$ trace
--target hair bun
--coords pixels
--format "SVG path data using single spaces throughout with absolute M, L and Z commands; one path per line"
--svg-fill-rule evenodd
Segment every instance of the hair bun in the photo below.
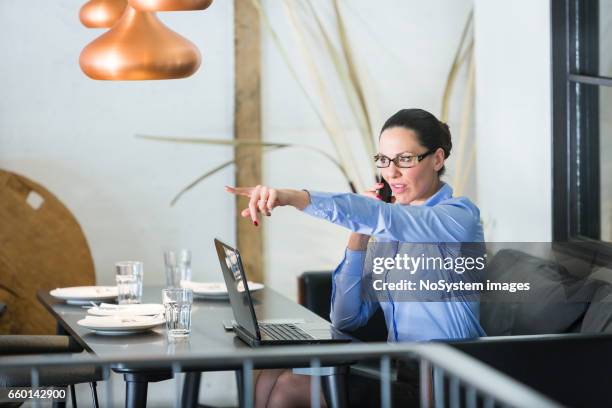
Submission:
M 440 121 L 439 122 L 441 130 L 441 137 L 440 139 L 441 143 L 440 147 L 444 150 L 445 154 L 445 158 L 448 158 L 452 149 L 452 143 L 450 129 L 447 123 Z

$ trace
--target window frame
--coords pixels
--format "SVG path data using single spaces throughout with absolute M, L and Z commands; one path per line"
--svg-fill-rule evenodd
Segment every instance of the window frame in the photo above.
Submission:
M 612 262 L 612 243 L 592 238 L 600 235 L 600 190 L 599 135 L 599 87 L 612 87 L 612 78 L 598 75 L 599 61 L 599 0 L 551 0 L 552 80 L 552 179 L 553 241 L 556 247 L 579 257 L 588 259 L 595 264 L 606 264 Z

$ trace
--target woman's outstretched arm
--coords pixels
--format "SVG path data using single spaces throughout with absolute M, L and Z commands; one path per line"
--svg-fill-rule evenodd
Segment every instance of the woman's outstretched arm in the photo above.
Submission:
M 324 219 L 358 233 L 403 242 L 463 242 L 478 241 L 483 238 L 478 235 L 480 230 L 479 210 L 468 200 L 461 198 L 452 198 L 439 205 L 429 206 L 392 205 L 366 196 L 350 193 L 329 193 L 299 190 L 281 189 L 273 189 L 263 186 L 239 188 L 226 187 L 226 191 L 250 197 L 249 207 L 242 211 L 243 216 L 252 218 L 255 225 L 258 224 L 258 212 L 270 216 L 273 208 L 279 206 L 290 205 L 313 216 Z

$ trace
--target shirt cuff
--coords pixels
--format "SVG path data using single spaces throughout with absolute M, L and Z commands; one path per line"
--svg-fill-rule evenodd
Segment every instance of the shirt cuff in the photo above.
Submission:
M 303 209 L 302 211 L 310 215 L 321 218 L 326 218 L 327 213 L 332 203 L 331 199 L 334 193 L 324 192 L 320 192 L 307 190 L 310 196 L 310 204 Z

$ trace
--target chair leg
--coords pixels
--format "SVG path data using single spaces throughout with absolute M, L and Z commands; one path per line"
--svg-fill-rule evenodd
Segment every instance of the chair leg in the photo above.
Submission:
M 94 381 L 89 383 L 91 389 L 94 408 L 99 408 L 99 403 L 97 393 L 97 382 Z
M 346 377 L 346 373 L 336 373 L 338 374 L 329 375 L 321 377 L 323 384 L 323 393 L 327 406 L 331 408 L 344 408 L 348 406 Z
M 66 408 L 67 404 L 66 405 L 67 399 L 66 397 L 66 399 L 61 401 L 55 400 L 53 400 L 51 405 L 52 407 L 53 408 Z M 64 387 L 68 387 L 66 386 L 61 386 Z
M 70 387 L 71 398 L 72 406 L 73 408 L 77 408 L 77 405 L 75 388 L 74 384 L 71 384 Z
M 243 373 L 241 369 L 237 369 L 236 371 L 235 369 L 235 375 L 237 388 L 238 400 L 238 405 L 240 408 L 244 408 L 244 400 L 243 379 L 244 381 Z

